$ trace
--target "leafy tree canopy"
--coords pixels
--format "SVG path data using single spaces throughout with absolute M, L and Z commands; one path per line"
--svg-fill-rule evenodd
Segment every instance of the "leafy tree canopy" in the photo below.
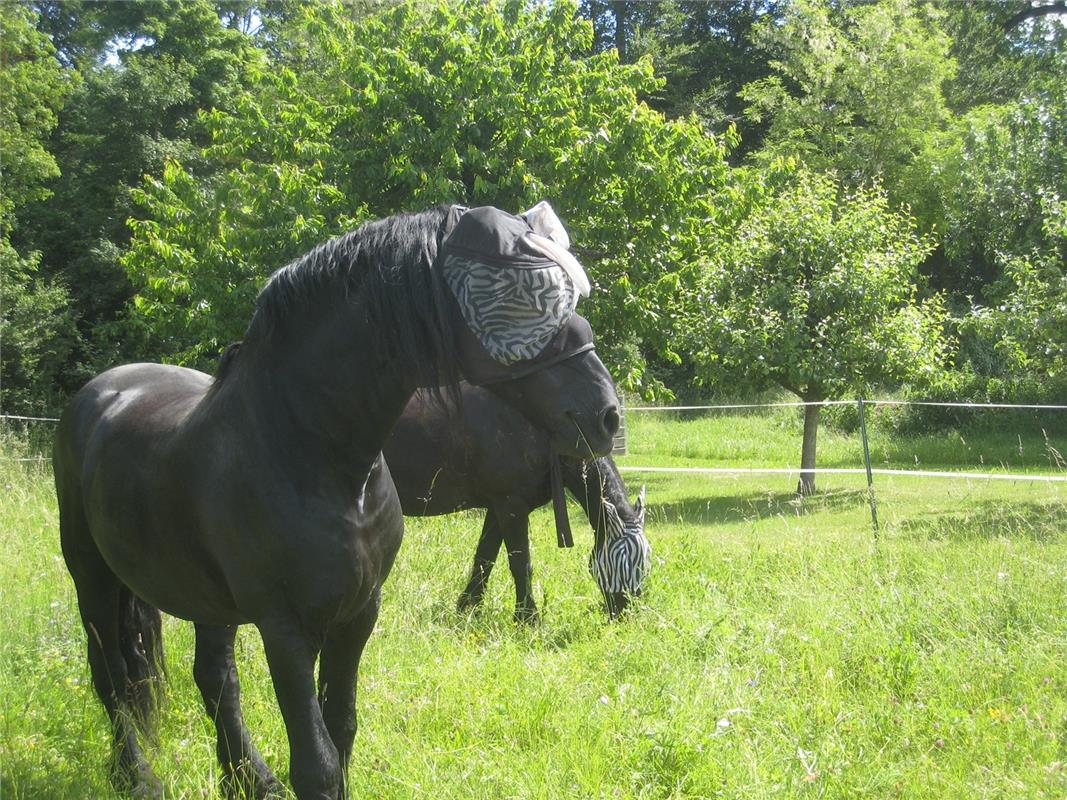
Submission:
M 0 6 L 0 146 L 0 175 L 3 181 L 3 190 L 0 194 L 0 224 L 6 234 L 12 223 L 15 209 L 32 200 L 41 199 L 49 194 L 46 181 L 59 173 L 55 159 L 46 147 L 47 138 L 57 123 L 57 115 L 73 85 L 54 58 L 54 49 L 48 39 L 34 29 L 32 12 L 23 5 L 3 2 Z
M 217 172 L 203 180 L 185 162 L 173 161 L 137 195 L 144 212 L 124 262 L 139 287 L 135 315 L 160 336 L 157 351 L 196 364 L 242 334 L 259 287 L 271 271 L 324 239 L 369 218 L 446 201 L 519 210 L 547 197 L 565 220 L 598 289 L 585 307 L 618 378 L 630 387 L 646 388 L 644 370 L 648 358 L 675 359 L 670 299 L 677 291 L 680 268 L 693 263 L 708 245 L 707 229 L 719 215 L 712 201 L 726 176 L 725 143 L 707 136 L 694 120 L 667 121 L 637 99 L 658 85 L 648 60 L 622 65 L 613 51 L 588 56 L 592 28 L 567 3 L 534 6 L 513 1 L 398 5 L 376 13 L 354 15 L 342 4 L 305 7 L 273 32 L 285 42 L 286 60 L 267 69 L 231 112 L 214 111 L 205 119 L 213 140 L 203 154 Z
M 869 188 L 847 191 L 828 175 L 804 171 L 759 176 L 751 193 L 751 211 L 696 277 L 700 289 L 689 314 L 690 343 L 701 376 L 710 383 L 747 383 L 755 389 L 778 384 L 809 403 L 864 392 L 868 387 L 906 379 L 933 382 L 945 366 L 949 346 L 942 332 L 946 318 L 939 297 L 921 300 L 916 285 L 918 267 L 933 246 L 929 239 L 916 234 L 913 219 L 892 210 L 884 190 Z M 814 492 L 819 406 L 806 407 L 799 492 Z
M 998 296 L 997 285 L 1005 260 L 1054 246 L 1045 222 L 1048 203 L 1067 196 L 1067 89 L 1064 82 L 1037 87 L 1016 102 L 977 107 L 961 117 L 940 141 L 931 186 L 938 194 L 939 227 L 943 234 L 945 251 L 957 274 L 942 277 L 947 284 L 988 301 Z M 1062 71 L 1067 75 L 1067 57 Z
M 102 366 L 139 355 L 113 325 L 131 296 L 131 286 L 117 258 L 130 238 L 126 220 L 134 212 L 129 193 L 147 173 L 161 171 L 166 158 L 178 158 L 193 166 L 198 155 L 196 120 L 198 110 L 227 104 L 252 66 L 262 57 L 247 34 L 226 25 L 223 11 L 207 0 L 174 1 L 101 3 L 93 2 L 39 3 L 37 22 L 59 49 L 51 67 L 78 79 L 47 145 L 60 171 L 48 184 L 49 196 L 20 207 L 19 246 L 40 252 L 40 274 L 58 278 L 70 287 L 85 345 L 74 350 L 65 379 L 70 390 Z
M 693 345 L 706 380 L 734 379 L 746 374 L 757 389 L 775 383 L 805 400 L 824 400 L 868 389 L 871 385 L 910 378 L 933 378 L 945 361 L 946 343 L 941 334 L 943 315 L 938 297 L 921 301 L 917 285 L 918 267 L 933 246 L 929 238 L 917 235 L 913 219 L 892 209 L 884 191 L 877 187 L 848 191 L 828 175 L 803 171 L 776 175 L 754 191 L 750 212 L 701 271 L 699 301 L 693 308 L 690 328 L 695 334 Z
M 940 6 L 943 13 L 942 26 L 952 41 L 951 51 L 959 66 L 958 75 L 945 86 L 947 100 L 955 112 L 962 113 L 977 106 L 1015 102 L 1040 86 L 1063 82 L 1064 68 L 1062 58 L 1067 42 L 1067 27 L 1064 23 L 1067 6 L 1043 3 L 1038 6 L 1028 0 L 1011 0 L 997 3 L 947 3 Z M 1054 9 L 1057 15 L 1025 17 L 1025 12 L 1036 8 Z
M 46 148 L 47 139 L 57 122 L 57 114 L 73 83 L 56 62 L 53 48 L 47 37 L 35 30 L 31 11 L 20 4 L 0 3 L 0 275 L 0 411 L 30 413 L 54 408 L 53 392 L 76 337 L 66 289 L 61 283 L 42 279 L 38 274 L 39 255 L 35 252 L 19 252 L 11 241 L 18 225 L 17 209 L 49 195 L 47 180 L 58 174 L 56 161 Z
M 771 62 L 773 75 L 747 85 L 742 91 L 751 119 L 769 121 L 769 132 L 759 157 L 763 164 L 784 156 L 796 157 L 812 170 L 834 172 L 846 186 L 854 189 L 880 180 L 896 204 L 909 200 L 912 180 L 922 180 L 923 165 L 914 179 L 909 173 L 930 137 L 947 125 L 949 118 L 942 91 L 943 84 L 955 75 L 956 66 L 949 53 L 949 40 L 939 27 L 937 7 L 898 0 L 832 6 L 810 0 L 791 0 L 780 23 L 770 19 L 760 25 L 759 39 L 776 56 Z

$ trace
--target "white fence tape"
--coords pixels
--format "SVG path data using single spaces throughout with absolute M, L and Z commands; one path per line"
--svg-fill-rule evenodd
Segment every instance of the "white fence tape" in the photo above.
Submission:
M 866 470 L 861 468 L 819 468 L 804 470 L 794 467 L 789 468 L 679 467 L 665 467 L 618 465 L 618 471 L 623 472 L 728 475 L 733 474 L 798 474 L 803 471 L 815 474 L 833 474 L 866 475 Z M 871 474 L 886 475 L 901 475 L 913 477 L 957 478 L 995 480 L 1015 480 L 1049 482 L 1067 482 L 1067 475 L 1061 476 L 1034 474 L 980 473 L 957 471 L 900 470 L 880 468 L 873 468 Z
M 827 400 L 825 401 L 803 401 L 755 404 L 731 404 L 672 406 L 628 406 L 623 409 L 627 412 L 661 412 L 711 410 L 731 410 L 744 409 L 847 405 L 856 405 L 857 400 Z M 1017 409 L 1024 410 L 1067 410 L 1067 405 L 949 402 L 894 400 L 864 400 L 864 405 L 911 405 L 933 407 Z
M 847 405 L 856 405 L 856 400 L 825 400 L 823 401 L 802 401 L 767 403 L 697 405 L 673 406 L 626 406 L 625 412 L 667 412 L 709 410 L 739 410 L 744 409 Z M 1067 405 L 949 402 L 897 400 L 863 400 L 865 405 L 911 405 L 933 407 L 1018 409 L 1027 410 L 1067 410 Z M 58 418 L 0 414 L 0 419 L 26 421 L 59 422 Z
M 1049 410 L 1067 410 L 1067 405 L 1016 404 L 998 403 L 986 403 L 982 404 L 961 402 L 904 401 L 897 400 L 863 400 L 866 405 L 907 405 L 962 408 L 983 408 Z
M 898 470 L 873 467 L 870 474 L 917 477 L 956 478 L 987 480 L 1013 480 L 1047 482 L 1067 482 L 1067 476 L 1024 474 L 978 473 L 957 471 Z M 854 400 L 827 400 L 753 404 L 728 404 L 681 406 L 633 406 L 625 408 L 627 412 L 658 412 L 712 410 L 738 410 L 742 409 L 845 405 L 854 405 Z M 748 474 L 800 474 L 800 468 L 681 467 L 663 467 L 619 465 L 620 472 L 739 475 Z M 1067 405 L 945 402 L 893 400 L 863 400 L 866 405 L 909 405 L 962 408 L 982 408 L 1044 410 L 1067 410 Z M 817 468 L 803 471 L 818 474 L 844 474 L 867 475 L 867 470 L 856 468 Z M 0 419 L 24 421 L 59 422 L 57 418 L 0 414 Z M 29 458 L 0 459 L 0 460 L 26 462 L 51 460 L 45 456 Z

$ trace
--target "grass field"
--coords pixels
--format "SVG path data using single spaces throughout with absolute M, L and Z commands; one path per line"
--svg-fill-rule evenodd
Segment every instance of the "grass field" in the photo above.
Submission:
M 876 477 L 882 533 L 874 540 L 862 476 L 819 476 L 820 494 L 798 503 L 792 495 L 796 476 L 713 477 L 648 475 L 649 521 L 655 563 L 645 596 L 622 622 L 607 623 L 584 563 L 592 534 L 575 524 L 576 551 L 557 550 L 549 513 L 539 512 L 533 525 L 535 575 L 544 623 L 534 630 L 513 625 L 511 581 L 500 564 L 481 612 L 468 616 L 454 612 L 481 521 L 473 514 L 410 522 L 399 560 L 386 587 L 381 621 L 364 657 L 360 682 L 360 730 L 351 767 L 356 797 L 411 798 L 1067 798 L 1067 484 Z M 0 798 L 107 798 L 105 715 L 91 691 L 72 587 L 59 555 L 55 504 L 47 466 L 3 462 L 0 473 Z M 799 460 L 800 420 L 794 412 L 680 420 L 630 415 L 627 465 L 794 466 Z M 1066 473 L 1057 454 L 1065 445 L 1017 415 L 978 430 L 899 437 L 875 418 L 871 454 L 880 466 Z M 149 755 L 172 797 L 213 798 L 217 779 L 213 734 L 191 677 L 191 625 L 166 621 L 170 685 L 160 736 Z M 268 762 L 285 778 L 286 740 L 255 632 L 248 629 L 238 639 L 247 720 Z M 820 466 L 861 467 L 859 439 L 825 428 L 820 434 Z M 634 494 L 642 476 L 625 473 Z

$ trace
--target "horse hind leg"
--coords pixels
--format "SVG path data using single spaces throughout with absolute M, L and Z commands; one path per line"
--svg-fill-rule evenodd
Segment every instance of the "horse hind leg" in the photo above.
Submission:
M 509 566 L 515 585 L 516 596 L 515 619 L 519 622 L 536 625 L 541 621 L 533 595 L 529 535 L 529 513 L 525 508 L 498 508 L 494 513 L 506 547 Z
M 481 535 L 477 546 L 471 575 L 467 585 L 459 597 L 457 608 L 461 612 L 479 605 L 482 601 L 488 580 L 502 544 L 503 538 L 493 511 L 490 507 L 486 512 Z
M 162 660 L 159 612 L 136 597 L 109 568 L 93 542 L 79 500 L 60 492 L 60 524 L 63 555 L 76 587 L 81 618 L 87 634 L 88 657 L 94 688 L 109 717 L 112 733 L 112 781 L 119 790 L 139 798 L 157 798 L 163 795 L 162 785 L 147 763 L 137 738 L 136 725 L 148 726 L 153 720 L 158 679 L 161 671 Z
M 280 783 L 272 773 L 251 741 L 242 716 L 239 684 L 233 649 L 237 626 L 216 626 L 196 624 L 194 678 L 201 692 L 207 713 L 215 723 L 217 734 L 217 754 L 223 769 L 222 789 L 227 796 L 260 798 L 285 796 Z

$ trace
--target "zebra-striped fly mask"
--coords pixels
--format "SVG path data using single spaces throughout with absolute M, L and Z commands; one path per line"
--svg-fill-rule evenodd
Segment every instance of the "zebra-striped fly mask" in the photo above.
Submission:
M 554 340 L 574 313 L 579 297 L 589 295 L 590 285 L 584 270 L 569 251 L 569 238 L 553 208 L 543 201 L 519 217 L 488 206 L 468 210 L 458 209 L 460 215 L 441 245 L 440 268 L 465 323 L 492 360 L 504 367 L 538 358 Z
M 622 520 L 614 504 L 603 498 L 601 511 L 604 528 L 604 537 L 594 549 L 590 557 L 590 570 L 611 606 L 617 595 L 638 596 L 651 565 L 651 546 L 644 532 L 645 514 L 645 489 L 643 486 L 634 505 L 635 519 L 629 522 Z

